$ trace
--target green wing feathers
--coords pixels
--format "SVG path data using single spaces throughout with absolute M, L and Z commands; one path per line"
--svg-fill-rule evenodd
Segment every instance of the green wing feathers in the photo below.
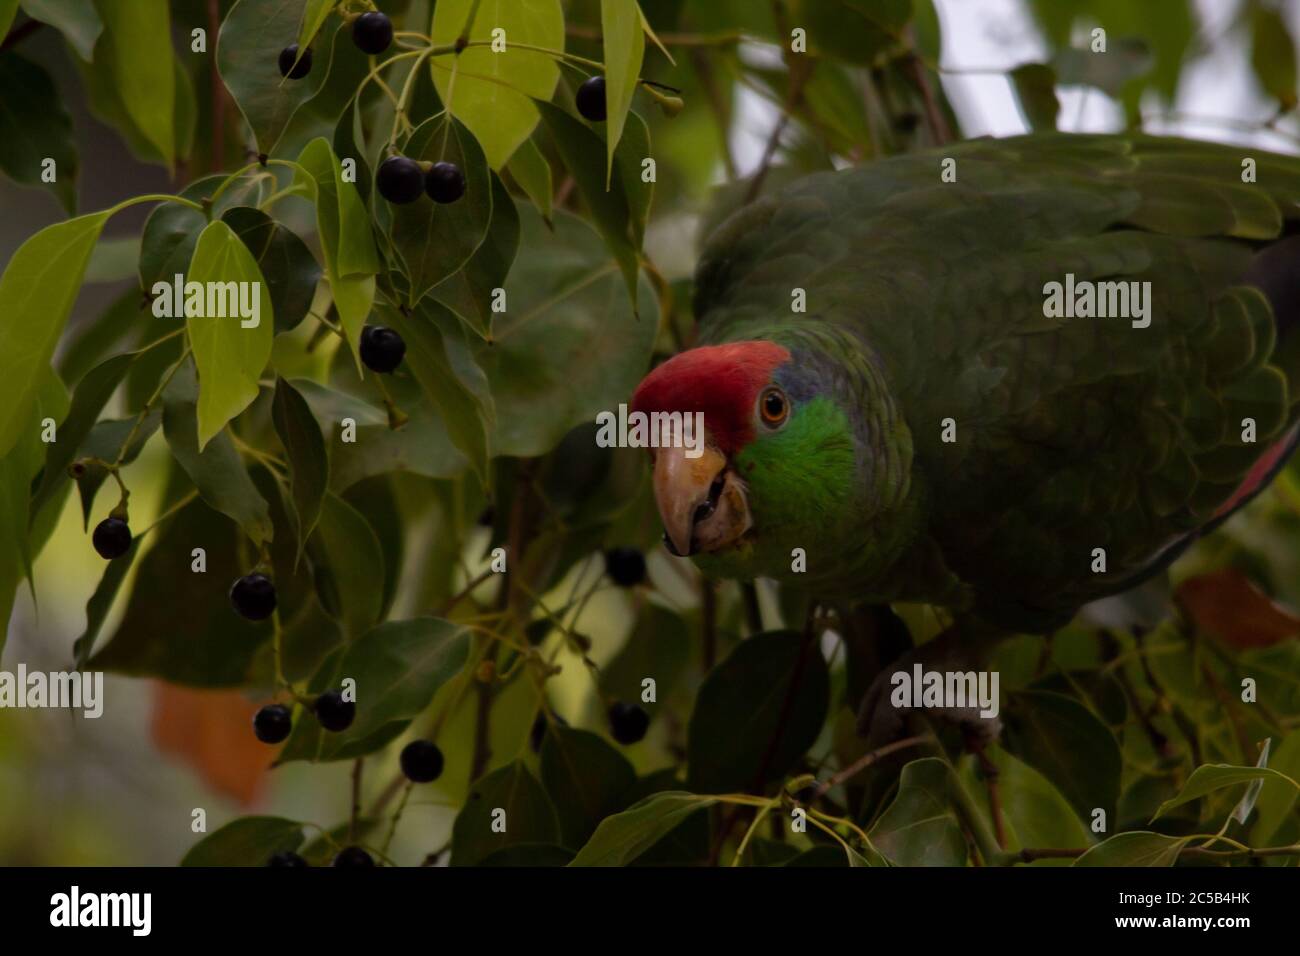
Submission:
M 930 529 L 955 573 L 979 590 L 982 582 L 1030 607 L 1066 607 L 1113 590 L 1113 582 L 1140 573 L 1182 537 L 1206 525 L 1240 485 L 1256 461 L 1295 424 L 1300 396 L 1300 344 L 1300 315 L 1282 316 L 1298 333 L 1279 346 L 1278 320 L 1266 295 L 1246 282 L 1258 251 L 1300 224 L 1300 160 L 1247 149 L 1155 137 L 1053 135 L 967 142 L 839 173 L 812 176 L 741 211 L 721 226 L 707 245 L 698 275 L 696 309 L 706 341 L 801 337 L 800 329 L 827 323 L 848 334 L 881 367 L 914 435 L 915 469 L 931 489 Z M 1126 318 L 1064 318 L 1044 315 L 1045 284 L 1079 282 L 1150 282 L 1150 325 L 1138 329 Z M 793 316 L 789 306 L 793 288 L 807 290 L 807 313 Z M 1107 572 L 1092 573 L 1092 548 L 1106 548 Z M 942 441 L 944 419 L 955 420 L 956 442 Z M 1254 420 L 1253 442 L 1243 441 L 1244 420 Z M 940 179 L 947 159 L 956 182 Z

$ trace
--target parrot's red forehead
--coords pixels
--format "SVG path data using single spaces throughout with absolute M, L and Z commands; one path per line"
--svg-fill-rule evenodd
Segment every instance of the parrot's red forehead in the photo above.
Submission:
M 632 410 L 644 412 L 704 412 L 706 428 L 721 451 L 731 455 L 753 438 L 753 414 L 760 390 L 769 383 L 775 369 L 790 359 L 790 351 L 774 343 L 763 341 L 748 341 L 692 349 L 675 356 L 652 371 L 639 385 L 633 397 Z

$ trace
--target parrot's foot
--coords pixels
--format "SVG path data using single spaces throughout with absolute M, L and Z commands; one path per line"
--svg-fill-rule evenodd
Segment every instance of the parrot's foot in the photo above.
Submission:
M 988 742 L 996 739 L 1000 731 L 999 677 L 987 667 L 990 652 L 1006 634 L 971 618 L 956 622 L 932 640 L 907 652 L 881 670 L 865 694 L 858 715 L 858 732 L 874 747 L 902 738 L 912 717 L 929 716 L 959 724 L 967 739 Z

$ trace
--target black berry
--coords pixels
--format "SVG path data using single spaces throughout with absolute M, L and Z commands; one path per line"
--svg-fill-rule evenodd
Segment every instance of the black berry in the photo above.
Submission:
M 375 863 L 369 853 L 359 846 L 346 846 L 333 858 L 332 867 L 373 867 Z
M 649 726 L 650 718 L 646 711 L 637 705 L 617 701 L 610 708 L 608 713 L 612 736 L 620 743 L 626 745 L 633 744 L 643 739 Z
M 274 584 L 266 575 L 259 573 L 252 573 L 235 580 L 230 592 L 230 600 L 237 613 L 248 620 L 258 621 L 267 618 L 276 609 L 276 594 Z
M 309 47 L 298 60 L 298 52 L 299 48 L 297 44 L 291 44 L 280 52 L 278 64 L 282 76 L 295 80 L 303 78 L 310 73 L 312 65 L 312 53 Z
M 284 851 L 275 854 L 268 859 L 266 866 L 271 867 L 283 867 L 304 868 L 309 866 L 306 860 L 298 854 L 291 851 Z
M 277 744 L 285 740 L 290 734 L 292 727 L 291 713 L 288 707 L 278 704 L 263 706 L 256 714 L 253 722 L 255 735 L 261 742 L 269 744 Z
M 406 745 L 400 755 L 400 765 L 403 773 L 411 782 L 424 783 L 435 781 L 441 774 L 444 766 L 444 758 L 442 752 L 432 741 L 416 740 Z
M 424 190 L 425 183 L 424 172 L 416 161 L 404 156 L 390 156 L 380 165 L 376 177 L 376 186 L 380 195 L 393 204 L 408 204 L 418 199 Z
M 352 36 L 355 45 L 367 54 L 380 54 L 389 47 L 393 39 L 393 26 L 389 17 L 379 11 L 370 11 L 360 15 L 353 23 Z
M 404 341 L 396 331 L 386 327 L 368 325 L 363 328 L 360 343 L 360 355 L 364 364 L 373 371 L 380 373 L 389 373 L 396 369 L 403 359 L 406 349 Z
M 425 189 L 430 198 L 441 204 L 450 204 L 460 199 L 466 193 L 466 182 L 464 174 L 458 166 L 449 162 L 438 162 L 425 175 Z
M 95 549 L 101 557 L 110 560 L 120 557 L 129 550 L 132 540 L 132 534 L 126 521 L 115 517 L 109 517 L 100 522 L 93 531 L 92 542 Z
M 606 84 L 604 76 L 594 76 L 585 81 L 579 88 L 576 95 L 576 103 L 579 113 L 586 119 L 592 122 L 604 122 L 607 117 Z
M 618 585 L 624 587 L 633 587 L 646 579 L 646 565 L 644 556 L 640 550 L 633 548 L 621 547 L 612 549 L 605 553 L 606 571 L 610 578 Z
M 341 732 L 351 726 L 355 717 L 356 706 L 354 702 L 344 700 L 341 691 L 331 690 L 319 696 L 315 702 L 314 710 L 317 720 L 324 729 L 333 732 Z

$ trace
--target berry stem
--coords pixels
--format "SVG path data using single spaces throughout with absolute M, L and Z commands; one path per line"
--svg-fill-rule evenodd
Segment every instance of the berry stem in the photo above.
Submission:
M 394 837 L 397 827 L 406 807 L 414 785 L 411 781 L 407 781 L 404 787 L 398 804 L 390 820 L 390 824 L 380 852 L 386 855 Z
M 417 57 L 405 81 L 395 109 L 395 113 L 391 131 L 385 148 L 391 148 L 395 145 L 401 121 L 406 120 L 406 106 L 423 61 L 433 54 L 434 47 L 430 47 L 417 52 Z

